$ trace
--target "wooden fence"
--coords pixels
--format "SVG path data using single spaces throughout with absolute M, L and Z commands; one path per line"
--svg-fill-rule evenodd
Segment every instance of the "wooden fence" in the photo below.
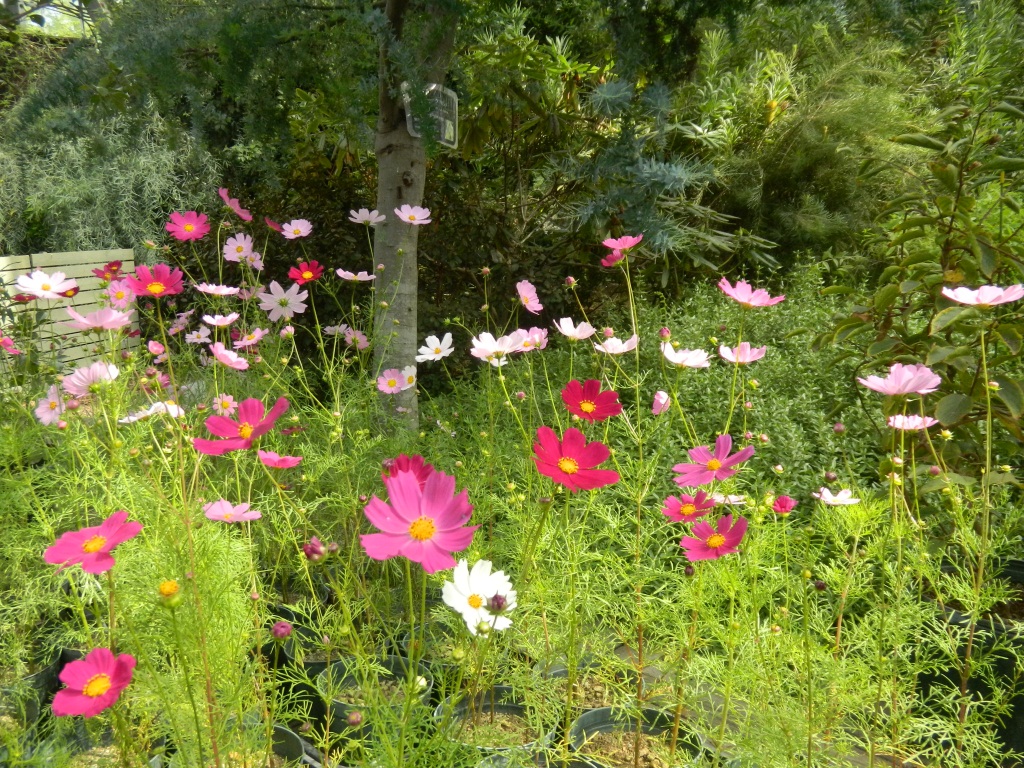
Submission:
M 83 315 L 101 308 L 101 280 L 92 273 L 93 268 L 100 268 L 109 262 L 119 260 L 123 262 L 122 273 L 134 271 L 134 255 L 131 249 L 51 253 L 12 256 L 0 256 L 0 279 L 10 296 L 18 293 L 15 282 L 19 276 L 38 270 L 48 273 L 63 272 L 66 277 L 76 279 L 81 291 L 61 306 L 54 302 L 37 302 L 13 305 L 14 311 L 29 311 L 49 303 L 53 308 L 49 320 L 38 328 L 43 351 L 53 342 L 60 351 L 59 360 L 63 367 L 76 367 L 91 359 L 96 340 L 62 324 L 71 319 L 63 307 L 70 306 Z

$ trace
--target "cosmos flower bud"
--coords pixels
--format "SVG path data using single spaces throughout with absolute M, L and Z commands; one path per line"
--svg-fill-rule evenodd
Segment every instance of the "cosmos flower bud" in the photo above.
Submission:
M 517 391 L 515 394 L 516 398 L 521 401 L 525 400 L 527 394 L 523 391 Z
M 662 327 L 659 331 L 659 336 L 662 340 L 667 341 L 671 339 L 671 333 L 670 329 L 666 327 Z
M 327 550 L 329 554 L 336 554 L 340 548 L 339 544 L 335 542 L 332 542 L 328 544 Z
M 278 640 L 282 640 L 287 638 L 292 634 L 293 628 L 291 623 L 282 620 L 275 623 L 271 630 L 273 637 Z
M 931 465 L 928 470 L 929 475 L 933 476 L 933 477 L 941 475 L 941 470 L 939 466 L 935 465 Z
M 346 722 L 348 726 L 354 728 L 360 726 L 363 721 L 363 716 L 361 712 L 357 710 L 353 710 L 347 715 Z
M 481 275 L 485 277 L 490 275 L 491 271 L 488 267 L 483 267 L 481 270 Z
M 565 279 L 565 285 L 570 288 L 573 288 L 578 284 L 575 278 L 571 276 L 567 276 Z
M 820 592 L 826 590 L 827 586 L 825 582 L 821 580 L 816 580 L 814 583 L 815 590 Z
M 70 399 L 65 404 L 65 409 L 72 411 L 79 409 L 80 403 L 77 399 Z
M 836 422 L 833 427 L 833 432 L 838 435 L 844 434 L 846 430 L 845 425 L 841 422 Z
M 487 601 L 487 609 L 493 614 L 501 614 L 506 608 L 508 604 L 507 598 L 500 594 L 496 594 Z
M 175 580 L 164 580 L 159 585 L 158 590 L 162 604 L 166 607 L 171 608 L 177 607 L 182 601 L 183 597 L 180 591 L 179 583 Z
M 832 483 L 838 480 L 838 476 L 835 472 L 827 471 L 824 476 L 827 482 Z
M 765 433 L 761 433 L 758 437 L 759 441 L 762 443 L 768 443 L 770 439 L 768 435 Z
M 684 569 L 684 573 L 687 577 L 691 577 L 695 574 L 695 570 L 694 566 L 687 564 Z
M 324 556 L 326 552 L 325 547 L 318 537 L 313 536 L 310 541 L 303 545 L 302 549 L 307 559 L 314 562 L 321 560 Z
M 752 432 L 748 431 L 744 433 L 744 439 L 749 441 L 753 440 L 754 436 Z
M 614 338 L 614 329 L 610 327 L 604 328 L 602 333 L 605 338 Z

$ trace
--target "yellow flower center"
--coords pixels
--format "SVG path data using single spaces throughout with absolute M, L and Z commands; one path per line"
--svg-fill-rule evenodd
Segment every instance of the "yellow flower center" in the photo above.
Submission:
M 521 298 L 521 302 L 525 305 L 529 304 L 530 299 L 526 296 L 522 296 Z
M 409 529 L 409 535 L 414 539 L 418 541 L 425 541 L 431 539 L 436 532 L 436 527 L 432 518 L 421 516 L 412 523 Z
M 90 678 L 83 689 L 83 694 L 91 698 L 95 698 L 103 695 L 111 688 L 111 678 L 106 674 L 101 673 Z
M 468 604 L 475 609 L 479 609 L 483 604 L 483 600 L 480 595 L 476 594 L 471 594 L 467 600 Z
M 301 273 L 302 278 L 308 280 L 312 279 L 313 278 L 313 274 L 311 271 L 307 270 Z
M 106 538 L 102 536 L 96 535 L 85 541 L 82 546 L 82 552 L 91 554 L 97 552 L 103 547 L 106 542 Z
M 239 425 L 238 431 L 238 435 L 244 439 L 248 439 L 252 435 L 253 431 L 253 426 L 246 422 L 244 422 Z
M 51 289 L 51 284 L 49 283 L 45 283 L 41 285 L 41 289 L 44 291 L 50 291 Z
M 725 544 L 725 537 L 719 533 L 715 533 L 710 536 L 706 541 L 706 545 L 711 548 L 717 549 L 718 548 Z
M 244 252 L 245 248 L 241 245 L 237 245 L 235 249 L 236 253 L 240 254 Z
M 596 410 L 596 406 L 594 402 L 587 400 L 582 400 L 579 405 L 580 409 L 585 413 L 592 413 Z
M 234 512 L 232 511 L 227 511 L 229 512 L 225 512 L 222 516 L 224 520 L 230 520 L 233 516 Z
M 158 282 L 153 282 L 147 285 L 147 291 L 153 294 L 161 294 L 166 290 L 166 286 L 162 283 Z
M 184 224 L 183 229 L 187 232 L 191 232 L 195 229 L 194 225 L 190 224 Z
M 406 380 L 408 384 L 413 384 L 415 381 L 415 375 L 411 375 L 406 377 Z
M 120 300 L 124 300 L 126 295 L 124 291 L 120 290 L 115 293 L 115 299 Z
M 50 410 L 56 410 L 59 404 L 57 401 L 51 401 L 50 400 L 49 405 Z
M 301 229 L 297 228 L 294 228 L 293 230 L 293 234 L 296 235 L 296 236 L 301 235 Z
M 179 586 L 177 580 L 164 580 L 159 585 L 158 590 L 161 596 L 166 597 L 170 597 L 176 594 L 179 590 Z
M 712 459 L 708 461 L 706 466 L 708 470 L 715 471 L 722 467 L 722 462 L 717 459 Z
M 393 387 L 397 386 L 397 380 L 392 378 L 387 380 L 387 386 L 389 387 Z
M 226 410 L 230 409 L 231 405 L 232 404 L 228 401 L 226 400 L 222 400 L 220 405 L 222 410 Z
M 566 474 L 572 475 L 577 473 L 579 469 L 578 463 L 575 459 L 568 457 L 561 457 L 557 463 L 559 469 Z
M 695 514 L 697 511 L 695 504 L 690 503 L 682 505 L 680 510 L 682 515 L 689 516 Z
M 434 351 L 434 354 L 440 354 L 442 350 L 441 349 L 440 347 L 435 347 L 433 351 Z
M 416 216 L 413 214 L 409 214 L 409 216 L 408 220 L 410 221 L 414 221 L 416 220 Z

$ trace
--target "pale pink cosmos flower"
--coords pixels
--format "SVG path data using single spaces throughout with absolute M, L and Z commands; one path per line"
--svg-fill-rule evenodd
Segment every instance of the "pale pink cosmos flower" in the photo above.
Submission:
M 543 306 L 539 301 L 536 289 L 528 280 L 522 280 L 516 284 L 519 300 L 526 310 L 534 314 L 536 314 L 543 310 Z
M 417 370 L 414 364 L 403 368 L 401 371 L 402 383 L 401 381 L 403 391 L 414 387 L 417 380 Z
M 233 312 L 225 316 L 219 314 L 211 315 L 203 315 L 203 321 L 209 325 L 217 327 L 225 327 L 230 325 L 236 321 L 240 316 L 238 313 Z
M 37 406 L 34 412 L 38 420 L 45 426 L 51 426 L 59 421 L 64 410 L 64 403 L 56 384 L 53 384 L 49 389 L 45 397 L 37 401 Z
M 249 368 L 249 362 L 236 353 L 226 348 L 222 342 L 215 342 L 209 346 L 209 350 L 216 361 L 232 369 L 241 371 Z
M 322 333 L 325 335 L 332 336 L 343 335 L 351 328 L 346 324 L 341 324 L 339 325 L 331 326 L 331 325 L 322 327 Z
M 229 417 L 233 415 L 237 408 L 236 400 L 231 395 L 222 393 L 217 396 L 213 403 L 213 409 L 216 414 L 220 416 Z
M 365 333 L 355 329 L 350 328 L 345 331 L 344 336 L 346 343 L 350 346 L 355 346 L 357 350 L 362 351 L 369 347 L 369 341 Z
M 78 330 L 90 331 L 95 330 L 115 330 L 131 325 L 133 312 L 122 312 L 112 308 L 104 308 L 83 316 L 70 307 L 65 310 L 74 321 L 62 323 Z
M 147 343 L 147 350 L 152 354 L 156 356 L 162 355 L 166 351 L 164 345 L 159 342 L 155 340 L 149 340 Z
M 264 268 L 264 263 L 261 254 L 257 252 L 252 252 L 244 257 L 245 263 L 251 268 L 256 271 L 262 271 Z
M 190 344 L 204 344 L 208 342 L 212 336 L 209 328 L 205 326 L 201 326 L 196 331 L 190 332 L 185 335 L 185 341 Z
M 891 416 L 888 420 L 888 425 L 892 428 L 899 430 L 910 431 L 917 431 L 924 430 L 938 423 L 936 419 L 927 416 L 898 414 Z
M 304 219 L 296 219 L 281 225 L 281 234 L 287 239 L 295 239 L 308 236 L 312 232 L 313 226 L 309 221 Z
M 888 375 L 884 378 L 874 375 L 863 378 L 858 378 L 858 382 L 867 388 L 885 395 L 894 396 L 913 394 L 925 395 L 935 392 L 941 384 L 941 377 L 926 366 L 921 364 L 906 365 L 901 363 L 896 363 L 891 366 Z
M 98 387 L 102 386 L 117 378 L 119 374 L 119 370 L 115 365 L 99 361 L 87 366 L 81 367 L 63 380 L 62 385 L 66 392 L 77 397 L 86 397 Z
M 764 357 L 767 347 L 765 346 L 754 348 L 747 342 L 741 342 L 739 346 L 732 348 L 723 345 L 719 347 L 719 353 L 722 358 L 729 362 L 736 364 L 748 364 L 756 361 Z
M 64 294 L 78 287 L 75 280 L 66 278 L 65 273 L 57 271 L 50 274 L 37 270 L 28 275 L 22 275 L 17 278 L 16 285 L 20 292 L 27 294 L 40 299 L 55 300 L 60 300 L 67 298 Z
M 659 390 L 654 395 L 652 407 L 652 414 L 656 416 L 664 413 L 670 408 L 671 400 L 667 392 Z
M 237 287 L 213 284 L 203 283 L 195 285 L 196 290 L 209 295 L 220 296 L 233 296 L 238 294 L 240 289 Z
M 402 371 L 396 368 L 384 370 L 377 380 L 379 391 L 389 394 L 394 394 L 402 391 L 405 387 L 403 386 L 404 382 Z
M 335 271 L 336 273 L 341 279 L 352 282 L 366 282 L 375 280 L 376 276 L 370 274 L 364 270 L 359 272 L 358 274 L 340 268 Z
M 523 335 L 517 352 L 527 352 L 546 348 L 548 339 L 548 333 L 546 329 L 533 327 L 528 330 L 522 331 Z
M 419 348 L 420 354 L 414 358 L 417 363 L 440 360 L 450 355 L 453 351 L 452 334 L 449 332 L 444 335 L 443 340 L 433 335 L 426 337 L 424 346 Z
M 854 498 L 850 489 L 843 489 L 834 495 L 827 487 L 821 487 L 819 491 L 811 494 L 814 498 L 820 499 L 825 505 L 836 506 L 840 506 L 856 504 L 860 502 L 860 498 Z
M 632 248 L 639 244 L 643 239 L 643 234 L 635 236 L 627 235 L 617 238 L 605 239 L 602 243 L 604 246 L 612 250 L 617 250 L 624 251 Z
M 112 280 L 102 294 L 114 309 L 122 310 L 126 310 L 135 299 L 135 295 L 130 286 L 127 280 L 124 279 Z
M 233 343 L 234 349 L 244 349 L 259 343 L 262 338 L 267 335 L 268 331 L 264 329 L 255 328 Z
M 292 284 L 287 290 L 283 289 L 277 281 L 272 281 L 269 288 L 269 293 L 264 293 L 259 296 L 260 302 L 260 308 L 268 312 L 270 321 L 275 322 L 281 319 L 291 320 L 294 315 L 303 313 L 307 307 L 304 301 L 308 295 L 308 291 L 300 291 L 299 284 Z
M 349 220 L 354 223 L 372 226 L 384 221 L 386 217 L 378 212 L 376 209 L 372 210 L 362 208 L 357 211 L 352 209 L 349 214 Z
M 253 240 L 250 235 L 243 233 L 239 233 L 228 239 L 223 247 L 223 256 L 226 261 L 233 262 L 239 262 L 248 256 L 253 253 Z
M 724 277 L 719 281 L 718 286 L 722 292 L 743 306 L 749 308 L 770 306 L 783 302 L 786 296 L 771 297 L 768 292 L 762 289 L 753 289 L 747 282 L 740 280 L 734 286 Z
M 257 455 L 262 464 L 270 468 L 277 469 L 286 469 L 295 467 L 302 461 L 302 457 L 296 456 L 283 456 L 271 451 L 257 450 Z
M 638 344 L 638 336 L 634 333 L 628 340 L 623 341 L 615 337 L 606 338 L 604 342 L 600 344 L 594 344 L 595 350 L 609 354 L 621 354 L 635 350 Z
M 295 332 L 294 327 L 290 325 L 286 325 L 280 330 L 279 334 L 282 339 L 292 338 Z
M 673 347 L 671 343 L 666 341 L 661 344 L 661 349 L 664 356 L 668 362 L 679 367 L 696 368 L 708 368 L 710 364 L 708 352 L 701 350 L 677 349 Z
M 431 213 L 429 209 L 418 206 L 413 206 L 406 204 L 394 210 L 395 215 L 401 220 L 413 225 L 423 225 L 431 223 Z
M 521 343 L 523 332 L 518 330 L 513 333 L 496 339 L 492 334 L 485 332 L 471 339 L 471 355 L 477 358 L 488 362 L 495 367 L 501 367 L 507 363 L 509 354 L 517 350 Z
M 997 286 L 986 285 L 974 290 L 963 287 L 951 288 L 945 286 L 942 290 L 942 295 L 949 299 L 962 304 L 985 308 L 1005 303 L 1016 301 L 1024 297 L 1024 285 L 1017 284 L 1004 288 Z
M 189 320 L 195 310 L 190 309 L 185 312 L 179 313 L 174 321 L 168 329 L 168 334 L 173 336 L 186 328 L 189 322 Z
M 260 284 L 249 287 L 242 287 L 240 290 L 238 295 L 241 300 L 248 300 L 258 296 L 263 292 L 263 286 Z
M 573 341 L 585 340 L 596 333 L 596 329 L 587 322 L 581 322 L 577 327 L 573 322 L 571 318 L 566 317 L 559 320 L 555 325 L 556 329 L 565 336 Z
M 230 523 L 255 520 L 263 517 L 259 511 L 251 509 L 249 503 L 234 505 L 223 499 L 203 505 L 204 514 L 208 519 L 216 521 Z

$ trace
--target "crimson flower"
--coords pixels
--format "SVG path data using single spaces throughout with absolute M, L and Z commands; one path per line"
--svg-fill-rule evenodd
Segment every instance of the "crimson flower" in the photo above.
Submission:
M 737 551 L 740 543 L 747 529 L 747 520 L 742 517 L 737 518 L 734 525 L 732 515 L 725 515 L 717 521 L 716 527 L 705 521 L 695 523 L 692 529 L 693 537 L 684 537 L 680 543 L 690 561 L 717 559 Z
M 166 264 L 160 263 L 151 268 L 145 265 L 138 266 L 134 275 L 128 275 L 124 278 L 136 296 L 157 297 L 175 295 L 183 292 L 183 274 L 181 270 L 176 268 L 172 269 Z
M 296 267 L 291 267 L 287 276 L 300 285 L 317 280 L 324 274 L 324 267 L 314 260 L 309 262 L 302 262 Z
M 683 494 L 666 498 L 661 512 L 671 520 L 678 522 L 692 523 L 705 515 L 716 506 L 716 500 L 700 489 L 695 496 Z
M 784 517 L 791 513 L 798 503 L 795 499 L 786 495 L 782 495 L 777 498 L 774 503 L 772 508 L 775 513 Z
M 116 260 L 107 263 L 104 267 L 92 269 L 92 273 L 102 281 L 109 282 L 118 276 L 123 265 L 123 261 Z
M 673 467 L 674 472 L 681 473 L 674 480 L 680 487 L 694 487 L 706 484 L 716 480 L 723 480 L 735 475 L 738 470 L 733 468 L 750 458 L 755 452 L 753 446 L 747 446 L 731 456 L 729 455 L 732 445 L 731 435 L 724 434 L 717 437 L 713 454 L 707 445 L 692 449 L 688 452 L 694 464 L 678 464 Z
M 599 380 L 591 379 L 582 384 L 577 380 L 570 381 L 561 393 L 563 402 L 571 413 L 590 422 L 600 421 L 620 414 L 623 410 L 621 405 L 618 401 L 618 394 L 614 391 L 601 391 L 601 385 Z
M 587 444 L 583 433 L 574 428 L 568 428 L 560 442 L 551 427 L 543 426 L 537 429 L 538 442 L 533 445 L 535 463 L 539 472 L 575 493 L 581 489 L 592 490 L 616 483 L 621 478 L 615 470 L 594 469 L 610 457 L 609 448 L 598 441 Z
M 176 239 L 180 241 L 198 240 L 205 236 L 210 230 L 210 226 L 207 222 L 207 216 L 193 211 L 183 213 L 173 212 L 170 217 L 170 221 L 165 225 L 165 229 Z
M 225 439 L 217 440 L 194 438 L 193 444 L 197 451 L 206 455 L 217 456 L 236 450 L 251 448 L 255 440 L 272 429 L 277 419 L 289 409 L 289 401 L 283 397 L 278 399 L 270 411 L 266 413 L 262 402 L 254 398 L 247 399 L 239 405 L 236 420 L 224 416 L 214 415 L 207 418 L 205 424 L 210 433 Z
M 109 649 L 100 647 L 92 649 L 83 659 L 70 662 L 61 671 L 59 678 L 67 687 L 56 693 L 52 703 L 53 714 L 57 716 L 78 716 L 93 717 L 113 705 L 131 681 L 137 660 L 129 654 L 114 655 Z
M 115 561 L 110 553 L 117 545 L 134 537 L 142 530 L 142 524 L 136 521 L 128 522 L 128 513 L 122 510 L 114 513 L 99 525 L 65 533 L 43 553 L 45 562 L 60 565 L 60 570 L 77 563 L 81 563 L 83 571 L 93 574 L 105 573 L 114 566 Z

